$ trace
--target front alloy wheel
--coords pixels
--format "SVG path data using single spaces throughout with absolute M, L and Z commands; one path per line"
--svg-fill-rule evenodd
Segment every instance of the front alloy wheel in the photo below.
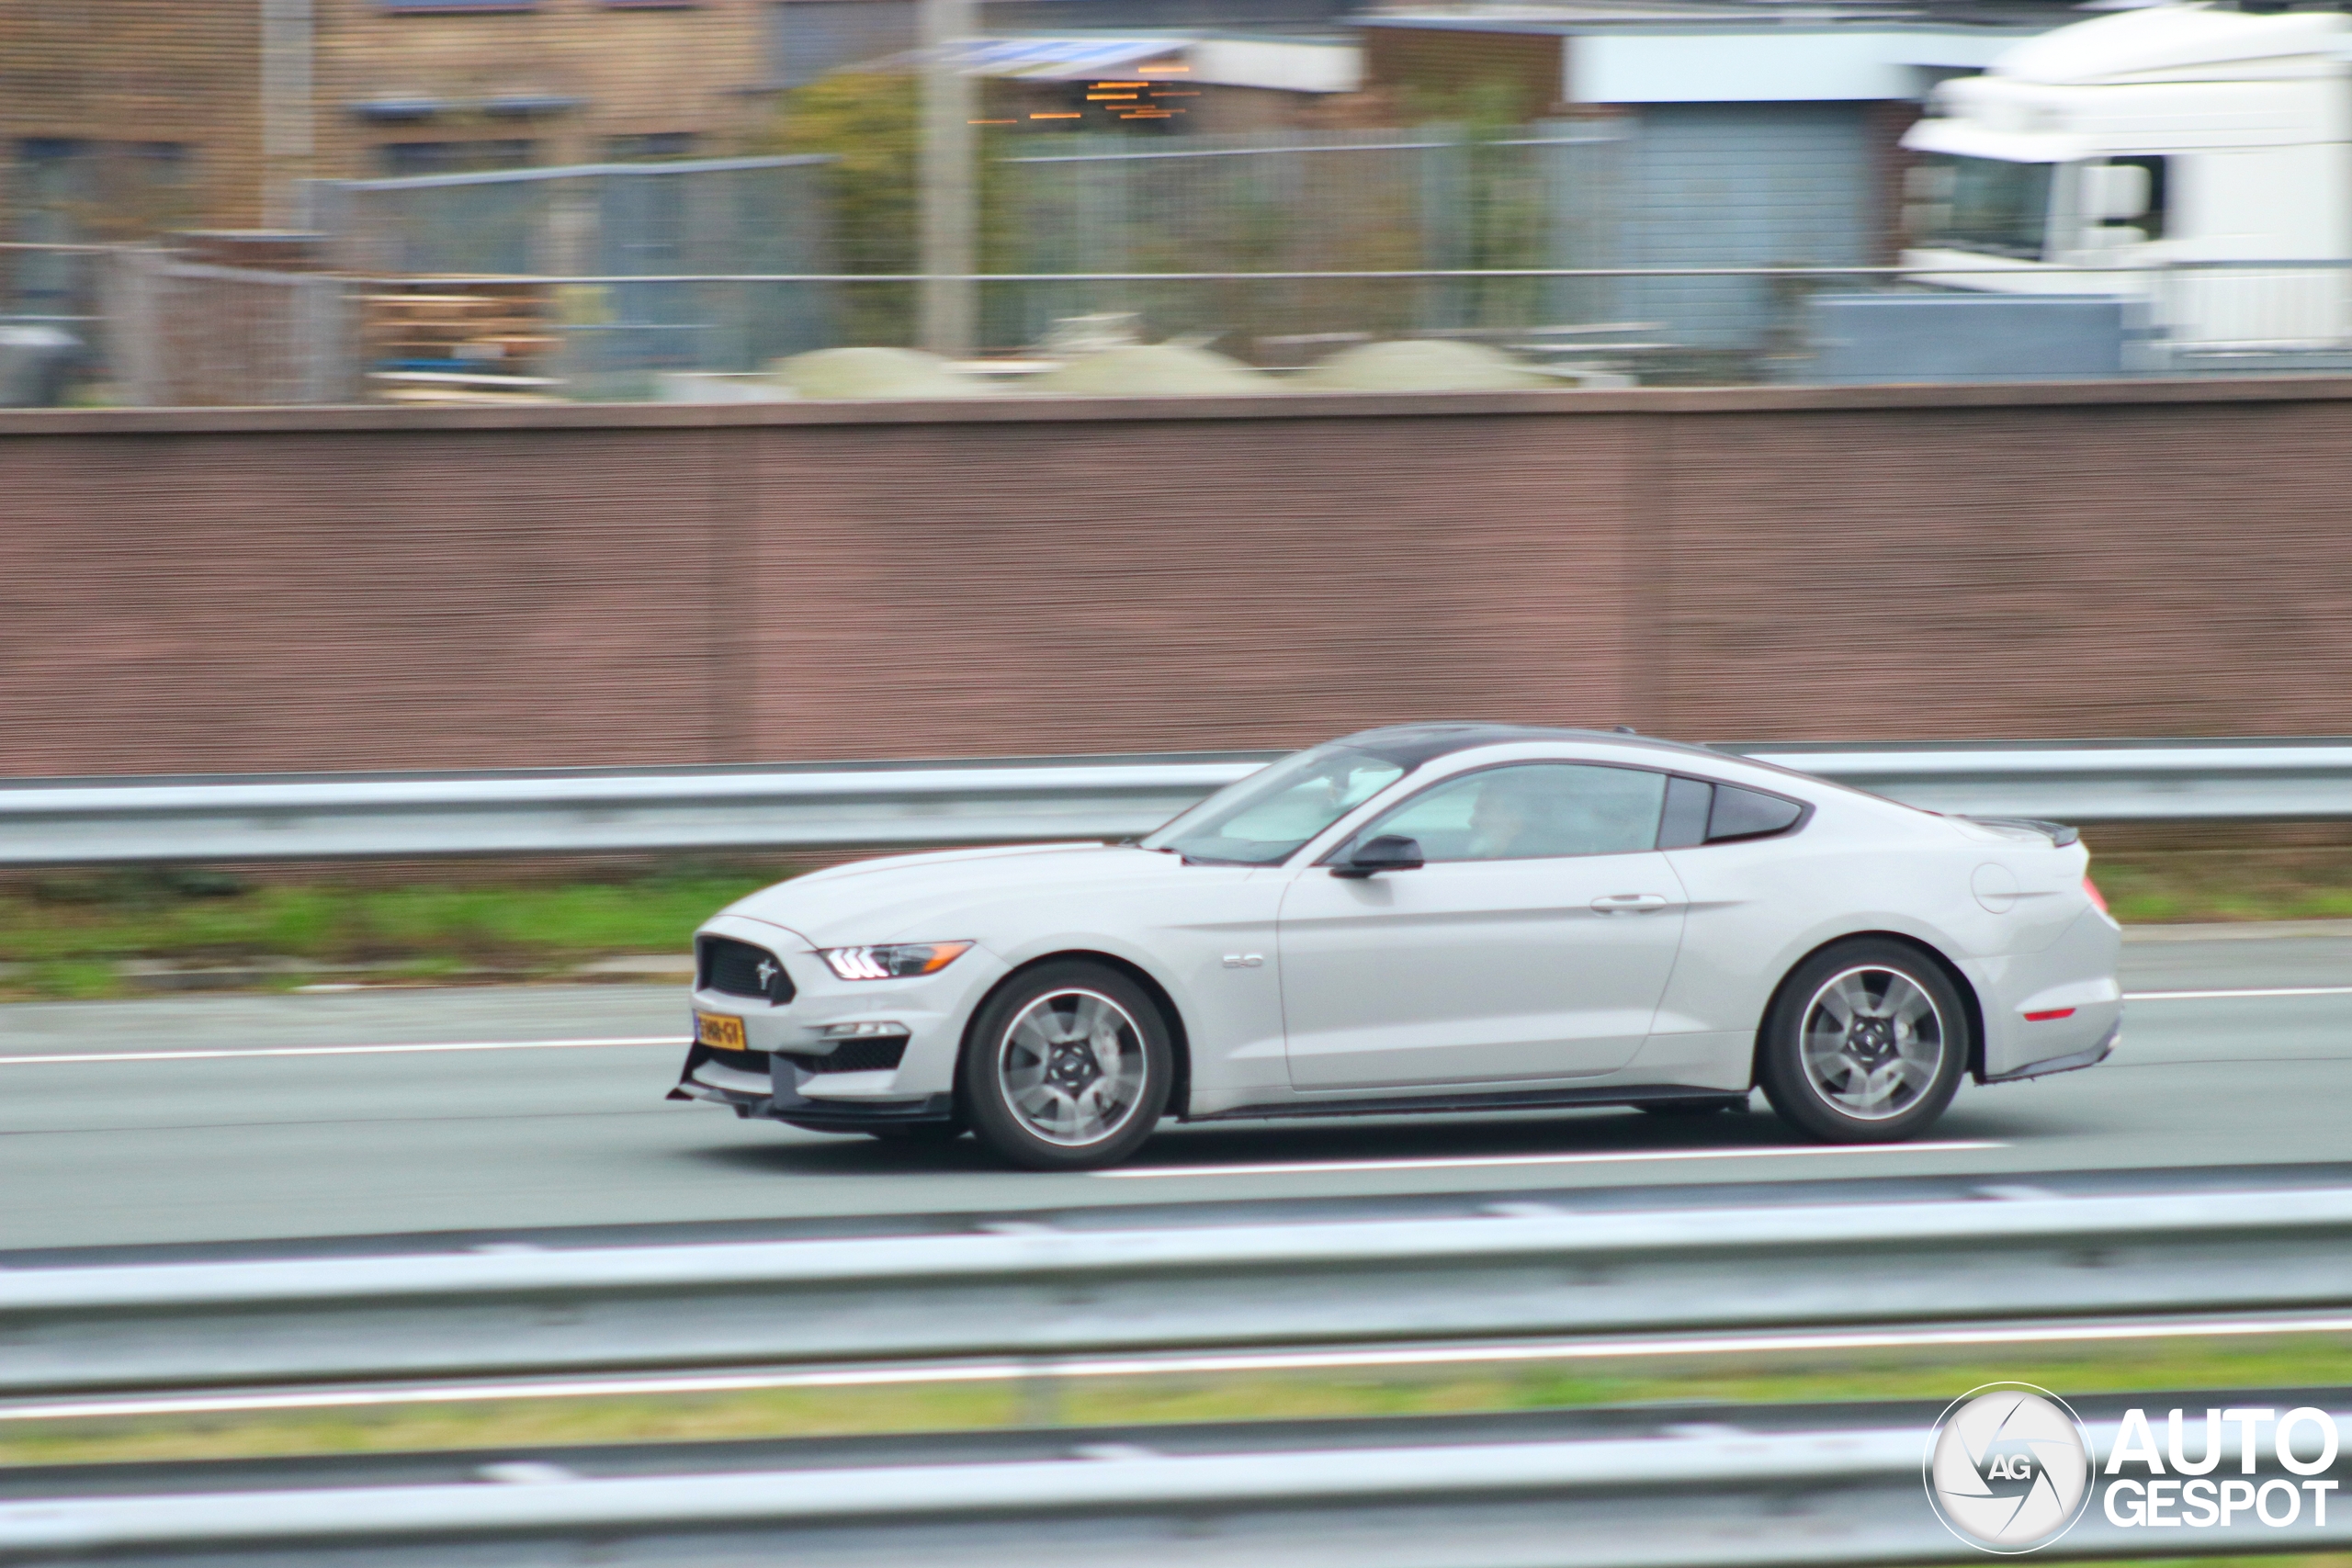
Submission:
M 1939 1117 L 1956 1091 L 1970 1052 L 1968 1024 L 1957 991 L 1939 967 L 1914 950 L 1890 942 L 1845 943 L 1813 957 L 1789 978 L 1767 1024 L 1762 1066 L 1763 1086 L 1776 1111 L 1815 1137 L 1840 1143 L 1899 1141 L 1914 1135 Z
M 982 1007 L 967 1045 L 965 1088 L 973 1131 L 993 1150 L 1018 1164 L 1044 1169 L 1091 1168 L 1123 1159 L 1149 1134 L 1165 1105 L 1171 1074 L 1168 1031 L 1158 1008 L 1125 975 L 1089 961 L 1048 964 L 1021 977 Z

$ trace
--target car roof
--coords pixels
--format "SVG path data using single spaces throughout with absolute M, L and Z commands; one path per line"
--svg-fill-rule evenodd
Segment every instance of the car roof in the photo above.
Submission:
M 1343 737 L 1332 742 L 1373 754 L 1411 771 L 1438 758 L 1477 748 L 1499 744 L 1553 741 L 1595 742 L 1706 758 L 1717 762 L 1740 760 L 1700 746 L 1637 735 L 1632 731 L 1485 723 L 1424 723 L 1375 728 Z
M 1489 745 L 1550 741 L 1599 742 L 1631 750 L 1664 754 L 1645 760 L 1659 767 L 1674 768 L 1679 759 L 1720 784 L 1725 767 L 1780 776 L 1804 795 L 1806 789 L 1835 792 L 1839 797 L 1856 797 L 1903 814 L 1932 818 L 1941 815 L 1841 782 L 1786 767 L 1767 759 L 1696 744 L 1643 736 L 1626 728 L 1604 730 L 1583 728 L 1442 722 L 1385 727 L 1342 737 L 1329 744 L 1351 747 L 1396 763 L 1409 773 L 1435 759 Z M 1746 787 L 1771 790 L 1771 784 L 1753 779 Z

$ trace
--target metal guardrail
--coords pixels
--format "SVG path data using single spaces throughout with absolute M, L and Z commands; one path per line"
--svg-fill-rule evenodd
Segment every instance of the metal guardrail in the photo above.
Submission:
M 1222 785 L 1247 775 L 1281 753 L 1247 752 L 625 771 L 584 770 L 465 773 L 31 781 L 0 784 L 0 865 L 427 856 L 444 854 L 780 849 L 1097 839 L 1145 833 Z
M 1517 1212 L 1484 1217 L 1001 1233 L 405 1256 L 0 1269 L 0 1393 L 17 1397 L 261 1384 L 1001 1356 L 1040 1359 L 1127 1352 L 1928 1322 L 2009 1322 L 2058 1315 L 2240 1312 L 2352 1303 L 2352 1187 L 2244 1192 L 1989 1199 L 1586 1214 Z
M 1128 1443 L 1053 1459 L 576 1478 L 543 1464 L 520 1483 L 408 1484 L 81 1497 L 0 1506 L 0 1563 L 101 1556 L 107 1562 L 203 1561 L 444 1563 L 458 1547 L 466 1563 L 595 1562 L 790 1562 L 801 1568 L 885 1562 L 1040 1564 L 1040 1568 L 1231 1568 L 1232 1563 L 1345 1562 L 1351 1568 L 1632 1568 L 1670 1564 L 1712 1568 L 1951 1562 L 1973 1555 L 1935 1518 L 1921 1487 L 1926 1427 L 1892 1426 L 1865 1409 L 1842 1428 L 1777 1430 L 1709 1424 L 1634 1438 L 1369 1445 L 1168 1454 Z M 2352 1508 L 2339 1500 L 2321 1525 L 2305 1510 L 2294 1528 L 2265 1529 L 2251 1517 L 2199 1532 L 2199 1551 L 2309 1551 L 2352 1543 Z M 2050 1558 L 2143 1557 L 2183 1543 L 2112 1524 L 2095 1506 Z M 2102 1460 L 2117 1443 L 2116 1422 L 2089 1422 L 2092 1453 Z
M 2330 739 L 1885 744 L 1852 747 L 1804 744 L 1739 745 L 1723 748 L 1935 810 L 1985 815 L 2028 816 L 2069 822 L 2156 820 L 2312 819 L 2352 817 L 2352 740 Z
M 915 845 L 1118 838 L 1141 833 L 1281 753 L 1221 753 L 631 770 L 0 782 L 0 866 L 247 860 Z M 2352 739 L 1826 745 L 1732 745 L 1721 747 L 1934 809 L 2082 821 L 2352 818 Z
M 618 1369 L 741 1359 L 1005 1352 L 1031 1364 L 1102 1348 L 1319 1343 L 1351 1337 L 2006 1318 L 2352 1303 L 2352 1187 L 2086 1197 L 2003 1195 L 1966 1200 L 1465 1217 L 961 1235 L 0 1269 L 0 1371 L 8 1393 L 472 1371 Z M 1760 1410 L 1532 1441 L 1525 1428 L 1391 1436 L 1359 1427 L 1313 1442 L 1231 1435 L 1204 1451 L 1155 1451 L 1148 1430 L 1047 1460 L 975 1441 L 915 1461 L 733 1469 L 705 1450 L 693 1474 L 666 1461 L 582 1477 L 551 1463 L 489 1467 L 474 1483 L 288 1483 L 187 1472 L 136 1495 L 114 1481 L 75 1495 L 0 1503 L 0 1563 L 206 1562 L 394 1564 L 786 1561 L 806 1568 L 907 1561 L 1067 1568 L 1228 1568 L 1235 1562 L 1345 1562 L 1351 1568 L 1759 1568 L 1952 1562 L 1970 1554 L 1935 1518 L 1920 1488 L 1928 1430 L 1866 1405 L 1845 1412 Z M 2247 1518 L 2199 1536 L 2199 1551 L 2304 1552 L 2352 1545 L 2352 1505 L 2338 1495 L 2324 1520 L 2270 1529 Z M 2096 1506 L 2051 1558 L 2145 1558 L 2179 1542 L 2116 1525 Z M 2352 1469 L 2352 1416 L 2328 1404 L 2339 1432 L 2337 1474 Z M 2096 1455 L 2116 1445 L 2114 1412 L 2088 1422 Z

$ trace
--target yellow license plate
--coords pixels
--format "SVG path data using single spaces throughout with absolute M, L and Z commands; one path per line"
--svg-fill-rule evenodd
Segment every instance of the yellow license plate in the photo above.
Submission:
M 698 1043 L 707 1047 L 741 1051 L 748 1050 L 744 1021 L 741 1017 L 696 1012 L 695 1016 Z

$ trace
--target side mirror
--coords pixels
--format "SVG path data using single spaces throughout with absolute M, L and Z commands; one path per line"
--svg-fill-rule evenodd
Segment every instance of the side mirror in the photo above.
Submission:
M 1365 878 L 1379 873 L 1419 869 L 1426 863 L 1418 840 L 1402 835 L 1382 835 L 1358 846 L 1347 858 L 1332 866 L 1332 875 L 1344 878 Z

